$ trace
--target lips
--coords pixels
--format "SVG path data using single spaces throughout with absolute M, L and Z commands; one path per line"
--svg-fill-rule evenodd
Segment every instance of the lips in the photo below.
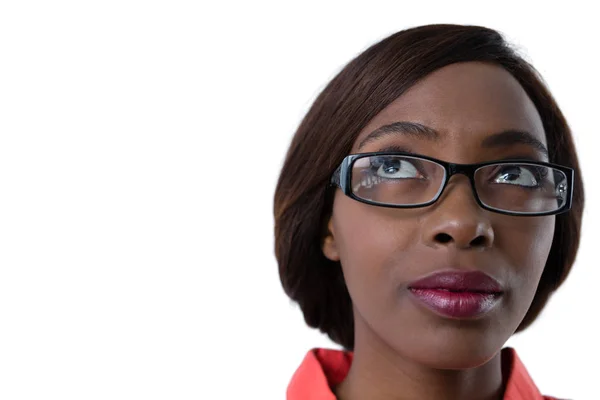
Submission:
M 409 284 L 409 289 L 415 300 L 438 315 L 455 319 L 478 318 L 483 316 L 494 309 L 501 299 L 503 292 L 503 287 L 494 279 L 481 271 L 447 271 L 436 273 Z
M 414 289 L 438 289 L 456 292 L 494 293 L 500 293 L 503 291 L 501 285 L 494 279 L 485 273 L 478 271 L 448 271 L 444 272 L 439 272 L 409 284 L 409 288 Z

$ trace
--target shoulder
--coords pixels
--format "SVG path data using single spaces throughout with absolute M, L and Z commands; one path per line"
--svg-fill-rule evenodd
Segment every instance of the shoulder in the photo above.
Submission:
M 503 366 L 508 372 L 508 377 L 505 391 L 504 400 L 538 399 L 541 400 L 562 400 L 552 396 L 542 395 L 540 391 L 529 374 L 525 366 L 514 349 L 510 347 L 502 348 L 502 360 Z
M 342 381 L 346 376 L 349 370 L 352 360 L 353 354 L 347 351 L 319 348 L 314 348 L 308 352 L 293 376 L 287 388 L 287 400 L 335 400 L 335 396 L 331 389 Z

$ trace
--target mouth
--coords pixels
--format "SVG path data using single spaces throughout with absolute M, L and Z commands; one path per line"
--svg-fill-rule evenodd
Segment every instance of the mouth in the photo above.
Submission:
M 412 287 L 409 289 L 422 290 L 441 291 L 445 292 L 456 293 L 468 293 L 491 294 L 502 294 L 502 292 L 500 291 L 489 290 L 469 289 L 457 289 L 442 287 L 434 287 L 428 288 L 416 287 Z
M 440 316 L 456 319 L 471 319 L 480 318 L 490 312 L 499 304 L 504 292 L 502 287 L 496 280 L 480 271 L 455 271 L 439 272 L 409 284 L 409 290 L 413 298 L 422 306 Z

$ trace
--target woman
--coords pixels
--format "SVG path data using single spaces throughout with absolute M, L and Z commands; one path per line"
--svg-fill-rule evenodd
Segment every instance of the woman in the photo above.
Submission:
M 288 400 L 427 399 L 551 399 L 542 396 L 513 349 L 502 347 L 512 334 L 528 327 L 536 319 L 550 296 L 566 279 L 578 249 L 584 194 L 575 147 L 565 118 L 534 68 L 516 54 L 498 32 L 479 26 L 431 25 L 398 32 L 367 49 L 348 64 L 319 95 L 294 135 L 275 193 L 275 245 L 281 280 L 286 293 L 300 305 L 308 325 L 319 329 L 346 350 L 311 349 L 288 385 Z

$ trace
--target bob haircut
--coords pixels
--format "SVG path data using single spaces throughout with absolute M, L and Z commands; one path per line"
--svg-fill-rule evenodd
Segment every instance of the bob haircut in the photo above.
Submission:
M 334 341 L 350 351 L 354 346 L 354 326 L 352 304 L 344 279 L 340 263 L 327 259 L 321 251 L 333 202 L 334 188 L 329 186 L 331 174 L 350 151 L 357 136 L 370 120 L 417 82 L 434 71 L 452 63 L 475 61 L 499 65 L 512 74 L 528 94 L 541 117 L 549 146 L 549 161 L 575 168 L 572 210 L 557 216 L 553 241 L 547 262 L 531 306 L 516 331 L 523 331 L 537 318 L 551 295 L 565 280 L 575 260 L 579 244 L 584 200 L 583 185 L 576 151 L 570 129 L 562 113 L 538 72 L 511 47 L 499 32 L 485 27 L 437 24 L 412 28 L 395 33 L 368 48 L 347 64 L 320 93 L 295 133 L 283 165 L 274 196 L 275 250 L 282 285 L 287 295 L 300 306 L 307 324 L 327 334 Z

